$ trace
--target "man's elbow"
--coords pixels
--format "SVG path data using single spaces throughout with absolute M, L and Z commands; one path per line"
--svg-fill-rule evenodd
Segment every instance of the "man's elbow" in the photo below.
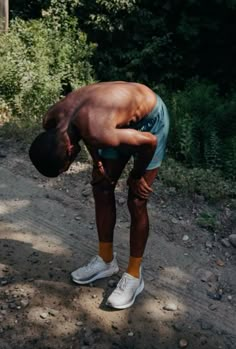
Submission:
M 158 141 L 157 136 L 153 135 L 152 136 L 152 146 L 156 148 L 158 144 Z
M 154 135 L 150 133 L 146 133 L 147 140 L 144 145 L 146 147 L 156 148 L 158 143 L 157 136 Z

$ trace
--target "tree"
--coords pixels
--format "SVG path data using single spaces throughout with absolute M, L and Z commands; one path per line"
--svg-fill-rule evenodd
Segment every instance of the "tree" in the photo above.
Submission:
M 236 51 L 235 21 L 236 9 L 236 0 L 211 0 L 207 1 L 201 0 L 176 0 L 170 1 L 158 0 L 154 1 L 146 0 L 80 0 L 77 13 L 80 25 L 88 34 L 90 40 L 97 43 L 98 47 L 94 62 L 99 79 L 105 80 L 116 79 L 138 80 L 154 85 L 161 82 L 167 83 L 171 87 L 182 87 L 187 79 L 196 76 L 210 79 L 220 84 L 224 90 L 233 86 L 236 76 L 236 68 L 234 62 Z
M 9 23 L 9 0 L 0 0 L 0 32 L 2 31 L 7 32 Z

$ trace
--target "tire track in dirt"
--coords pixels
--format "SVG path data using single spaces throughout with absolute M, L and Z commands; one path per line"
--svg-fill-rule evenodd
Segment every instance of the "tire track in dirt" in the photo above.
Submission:
M 14 175 L 6 169 L 0 168 L 0 220 L 13 227 L 17 231 L 31 231 L 34 235 L 46 234 L 49 239 L 57 236 L 60 240 L 74 251 L 81 251 L 91 256 L 97 253 L 97 244 L 96 235 L 93 230 L 88 237 L 88 224 L 86 220 L 79 222 L 72 220 L 78 212 L 70 207 L 78 207 L 78 211 L 82 212 L 87 209 L 81 204 L 63 194 L 53 190 L 45 190 L 36 186 L 33 182 L 22 177 Z M 145 270 L 145 275 L 154 281 L 146 283 L 146 292 L 151 296 L 155 298 L 161 293 L 169 294 L 174 296 L 181 302 L 186 305 L 191 316 L 197 320 L 203 318 L 212 324 L 214 328 L 234 336 L 236 332 L 235 311 L 228 308 L 226 304 L 220 303 L 220 310 L 216 313 L 210 311 L 208 307 L 209 301 L 204 293 L 196 289 L 190 290 L 181 284 L 181 280 L 176 279 L 172 281 L 168 274 L 159 273 L 158 275 L 151 270 Z M 127 256 L 119 245 L 116 248 L 119 255 L 119 262 L 122 268 L 126 267 Z M 65 206 L 67 211 L 67 219 L 61 218 L 65 211 Z M 158 263 L 156 259 L 154 263 Z M 68 228 L 70 232 L 68 235 Z

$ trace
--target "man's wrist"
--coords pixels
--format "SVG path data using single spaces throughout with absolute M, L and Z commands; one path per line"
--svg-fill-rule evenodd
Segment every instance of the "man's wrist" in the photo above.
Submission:
M 102 168 L 103 166 L 103 165 L 102 161 L 93 161 L 93 167 L 96 169 Z
M 130 175 L 133 179 L 137 179 L 135 180 L 141 179 L 144 174 L 145 173 L 137 172 L 137 171 L 133 169 L 132 171 L 131 169 Z

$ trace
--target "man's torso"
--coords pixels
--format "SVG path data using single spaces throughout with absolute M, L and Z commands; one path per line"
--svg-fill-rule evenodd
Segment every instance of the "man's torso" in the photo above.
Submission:
M 114 128 L 125 128 L 137 124 L 150 113 L 156 104 L 156 96 L 154 92 L 146 86 L 138 83 L 116 82 L 105 82 L 86 86 L 72 92 L 52 107 L 46 115 L 44 119 L 44 123 L 50 122 L 50 117 L 55 124 L 61 121 L 65 123 L 72 123 L 79 128 L 82 138 L 88 138 L 90 133 L 101 131 L 105 129 Z

